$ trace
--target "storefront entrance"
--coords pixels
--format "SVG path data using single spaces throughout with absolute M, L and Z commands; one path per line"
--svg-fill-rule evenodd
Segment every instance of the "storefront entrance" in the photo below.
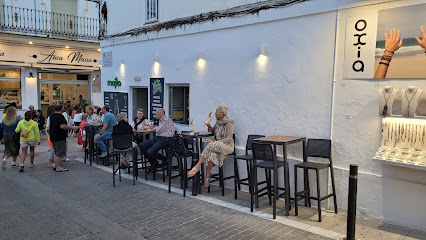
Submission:
M 144 115 L 145 117 L 149 118 L 148 107 L 148 88 L 133 88 L 133 103 L 132 116 L 134 119 L 137 115 L 137 109 L 139 109 L 139 108 L 143 109 Z
M 89 98 L 89 81 L 91 73 L 90 72 L 74 73 L 59 73 L 39 72 L 40 84 L 40 98 L 41 108 L 43 112 L 47 112 L 47 108 L 51 103 L 53 99 L 64 104 L 71 105 L 69 106 L 73 107 L 77 105 L 83 106 L 86 104 L 90 103 Z

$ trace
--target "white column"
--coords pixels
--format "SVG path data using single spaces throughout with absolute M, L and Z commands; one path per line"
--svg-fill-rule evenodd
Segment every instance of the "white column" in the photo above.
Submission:
M 32 68 L 28 67 L 30 68 L 23 68 L 21 72 L 21 76 L 22 100 L 22 109 L 24 109 L 28 110 L 28 106 L 30 105 L 34 105 L 36 109 L 39 107 L 39 96 L 40 94 L 38 90 L 39 89 L 38 84 L 38 78 L 37 80 L 38 75 L 37 68 Z M 30 77 L 30 73 L 32 73 L 33 77 Z

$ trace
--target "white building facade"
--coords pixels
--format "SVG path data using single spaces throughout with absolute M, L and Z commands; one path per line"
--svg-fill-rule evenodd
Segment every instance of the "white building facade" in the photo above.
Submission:
M 359 164 L 358 191 L 358 214 L 370 218 L 426 230 L 426 209 L 422 200 L 426 198 L 426 187 L 425 168 L 416 164 L 396 166 L 373 160 L 379 148 L 383 146 L 379 90 L 389 86 L 401 90 L 413 85 L 422 90 L 426 88 L 425 76 L 420 77 L 382 79 L 374 79 L 375 59 L 379 38 L 377 32 L 387 11 L 398 9 L 424 8 L 425 0 L 385 1 L 322 1 L 318 0 L 294 2 L 288 5 L 285 1 L 217 1 L 203 2 L 190 0 L 182 1 L 160 0 L 132 0 L 125 4 L 115 1 L 106 1 L 108 10 L 107 36 L 101 41 L 102 59 L 102 92 L 126 94 L 126 108 L 132 118 L 137 108 L 143 108 L 146 115 L 152 115 L 150 101 L 153 94 L 150 85 L 160 78 L 164 83 L 163 105 L 168 115 L 173 118 L 177 130 L 189 130 L 188 122 L 193 121 L 196 131 L 206 130 L 203 123 L 209 113 L 219 105 L 229 105 L 229 117 L 235 120 L 236 147 L 239 152 L 244 151 L 247 135 L 252 134 L 297 136 L 332 139 L 333 145 L 333 159 L 339 209 L 347 209 L 349 164 Z M 293 165 L 302 160 L 301 145 L 296 145 L 289 148 L 291 159 L 290 164 L 291 184 L 293 188 Z M 225 162 L 225 174 L 233 174 L 233 164 L 231 160 Z M 425 18 L 414 24 L 420 37 L 420 25 L 426 25 Z M 421 58 L 423 68 L 409 70 L 418 72 L 422 76 L 426 59 Z M 330 180 L 323 175 L 322 181 L 325 190 Z M 417 45 L 419 53 L 417 57 L 424 57 L 422 49 Z M 391 66 L 387 74 L 397 74 Z M 425 120 L 417 115 L 418 121 Z M 266 6 L 267 10 L 257 11 Z M 121 84 L 112 84 L 113 80 Z

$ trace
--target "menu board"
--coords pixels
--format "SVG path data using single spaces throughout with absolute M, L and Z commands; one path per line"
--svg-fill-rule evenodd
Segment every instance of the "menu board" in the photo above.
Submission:
M 151 117 L 150 119 L 156 122 L 157 120 L 155 117 L 155 113 L 158 107 L 159 108 L 163 108 L 164 104 L 164 78 L 150 78 L 150 107 Z
M 128 114 L 128 93 L 118 92 L 104 92 L 104 104 L 109 106 L 110 108 L 110 112 L 112 112 L 116 117 L 118 113 L 124 113 Z

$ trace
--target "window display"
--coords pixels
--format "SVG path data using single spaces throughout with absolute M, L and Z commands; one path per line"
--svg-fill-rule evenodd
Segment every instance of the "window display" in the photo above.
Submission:
M 383 118 L 382 123 L 382 135 L 381 146 L 376 153 L 375 159 L 393 162 L 397 162 L 415 165 L 426 166 L 426 147 L 425 143 L 426 137 L 426 119 L 391 118 Z

